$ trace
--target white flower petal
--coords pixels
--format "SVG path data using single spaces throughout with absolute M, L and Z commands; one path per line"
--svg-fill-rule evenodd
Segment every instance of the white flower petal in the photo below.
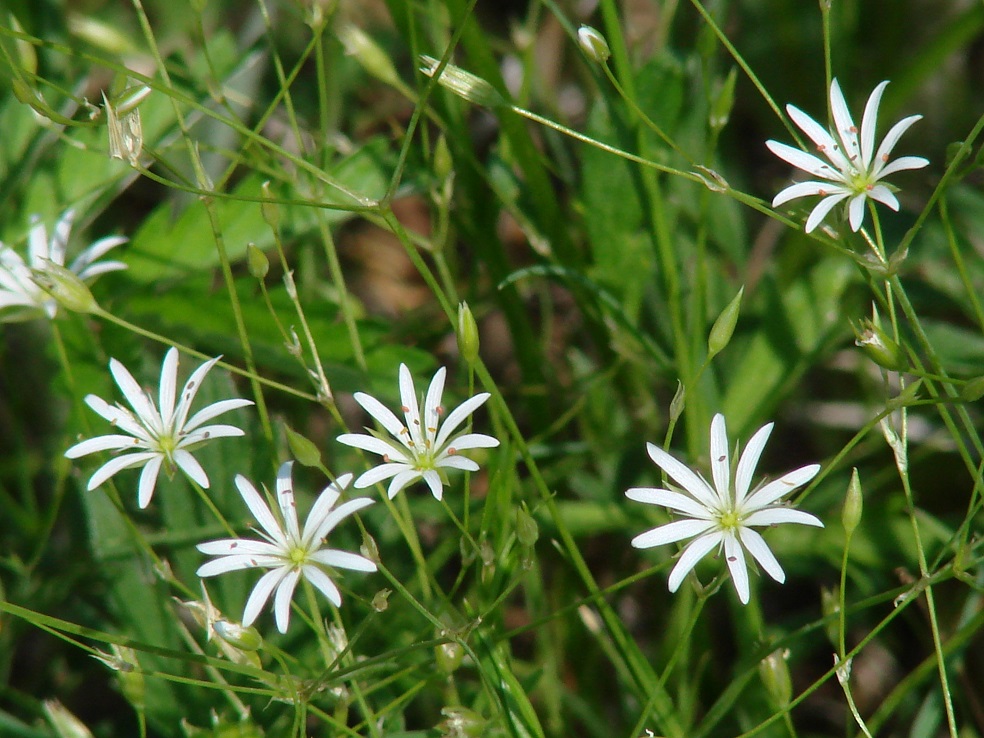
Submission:
M 877 123 L 877 115 L 882 95 L 889 82 L 884 80 L 873 90 L 866 104 L 861 125 L 861 151 L 864 168 L 871 167 Z
M 651 458 L 668 476 L 706 506 L 712 507 L 716 504 L 717 496 L 707 483 L 683 464 L 655 444 L 647 443 L 647 449 Z
M 631 545 L 636 548 L 648 548 L 678 541 L 702 534 L 714 527 L 714 522 L 710 520 L 685 519 L 666 524 L 638 535 L 631 540 Z
M 898 171 L 919 169 L 929 165 L 929 161 L 923 157 L 909 156 L 905 156 L 894 160 L 883 167 L 878 173 L 879 178 L 892 174 Z
M 898 211 L 900 207 L 899 201 L 892 191 L 884 185 L 879 184 L 874 186 L 868 191 L 866 197 L 882 203 L 894 211 Z
M 736 471 L 736 488 L 735 505 L 740 507 L 748 492 L 756 467 L 773 428 L 774 423 L 768 423 L 757 431 L 749 441 L 741 455 Z
M 281 517 L 285 524 L 287 540 L 293 543 L 300 543 L 300 533 L 297 516 L 296 505 L 291 475 L 293 462 L 288 460 L 279 467 L 276 480 L 276 497 L 281 513 Z
M 286 563 L 283 557 L 278 555 L 262 554 L 247 555 L 229 555 L 221 556 L 204 564 L 196 571 L 196 575 L 203 578 L 246 569 L 284 567 Z
M 480 469 L 479 465 L 474 461 L 466 457 L 458 455 L 448 455 L 442 457 L 435 461 L 435 466 L 439 468 L 451 468 L 465 471 L 474 472 Z
M 289 625 L 290 611 L 290 606 L 293 594 L 301 572 L 294 568 L 288 572 L 279 583 L 276 590 L 274 605 L 275 618 L 278 629 L 281 633 L 286 633 Z
M 197 550 L 205 554 L 230 558 L 240 557 L 249 558 L 255 556 L 277 556 L 281 548 L 275 544 L 267 541 L 260 541 L 248 539 L 234 538 L 230 539 L 222 539 L 201 543 L 196 546 Z
M 401 364 L 399 370 L 399 384 L 402 408 L 406 418 L 406 425 L 410 434 L 409 444 L 412 448 L 420 450 L 425 448 L 425 440 L 421 425 L 417 398 L 414 384 L 411 373 L 405 364 Z
M 341 595 L 338 588 L 329 576 L 315 566 L 306 564 L 303 568 L 303 574 L 307 580 L 311 582 L 316 588 L 320 590 L 335 607 L 340 607 L 342 602 Z
M 177 409 L 174 415 L 174 428 L 181 428 L 185 426 L 191 406 L 207 374 L 222 357 L 216 357 L 207 361 L 196 369 L 188 379 L 183 387 Z M 176 384 L 176 373 L 174 379 Z
M 242 475 L 236 475 L 235 484 L 248 508 L 263 530 L 276 542 L 284 546 L 287 542 L 279 523 L 266 503 L 252 483 Z
M 90 479 L 87 488 L 89 492 L 95 489 L 111 477 L 121 470 L 141 465 L 155 458 L 160 458 L 160 455 L 154 452 L 142 452 L 140 453 L 128 454 L 114 458 L 107 462 L 96 471 Z
M 158 429 L 161 424 L 160 415 L 144 391 L 123 364 L 115 359 L 110 359 L 110 371 L 120 389 L 138 417 L 146 423 L 154 420 Z
M 327 549 L 322 549 L 312 554 L 310 558 L 326 566 L 370 573 L 377 571 L 377 565 L 370 560 L 358 554 L 343 551 Z
M 654 488 L 631 488 L 624 493 L 629 499 L 647 504 L 660 505 L 685 514 L 689 517 L 706 520 L 710 519 L 712 515 L 707 508 L 692 498 L 683 494 L 669 490 Z
M 451 435 L 475 410 L 486 402 L 490 396 L 488 393 L 480 393 L 470 398 L 462 403 L 451 412 L 441 426 L 435 442 L 436 448 L 441 448 L 447 443 Z
M 79 458 L 95 452 L 113 450 L 122 450 L 139 447 L 139 441 L 128 435 L 107 435 L 85 440 L 74 445 L 64 452 L 64 456 L 71 459 Z
M 310 530 L 310 544 L 315 545 L 320 543 L 341 521 L 353 514 L 373 504 L 374 500 L 364 497 L 360 497 L 346 502 L 330 512 Z M 307 540 L 307 528 L 306 526 L 305 540 Z
M 777 582 L 781 583 L 785 582 L 785 574 L 780 564 L 762 537 L 756 531 L 743 527 L 738 530 L 741 542 L 762 568 Z
M 363 489 L 390 478 L 400 473 L 405 472 L 410 468 L 408 464 L 404 463 L 386 463 L 375 467 L 363 473 L 356 481 L 354 485 L 356 489 Z
M 358 392 L 352 395 L 356 402 L 372 417 L 378 422 L 392 435 L 405 445 L 405 428 L 402 422 L 388 409 L 380 402 L 373 397 L 364 393 Z
M 449 450 L 452 448 L 456 450 L 465 450 L 475 448 L 494 448 L 500 445 L 499 440 L 491 436 L 478 433 L 468 433 L 451 439 L 449 446 Z
M 242 623 L 245 628 L 253 624 L 273 591 L 290 572 L 290 567 L 283 566 L 272 570 L 263 575 L 254 587 L 247 601 L 244 611 Z
M 726 429 L 726 422 L 722 413 L 716 413 L 712 420 L 710 434 L 710 457 L 713 481 L 716 493 L 722 505 L 727 505 L 731 502 L 730 485 L 730 476 L 731 470 Z
M 743 550 L 734 532 L 724 535 L 724 549 L 727 562 L 738 597 L 742 604 L 747 604 L 750 598 L 748 570 Z
M 387 490 L 387 496 L 392 500 L 404 487 L 422 477 L 422 473 L 414 469 L 409 469 L 398 473 L 393 477 Z
M 203 468 L 194 456 L 189 452 L 178 447 L 173 454 L 174 463 L 195 483 L 203 489 L 208 489 L 210 485 L 209 479 Z
M 821 468 L 819 464 L 812 464 L 785 474 L 779 479 L 767 484 L 746 499 L 744 509 L 749 511 L 764 507 L 784 497 L 796 489 L 813 479 Z
M 163 423 L 166 428 L 173 428 L 172 423 L 174 412 L 177 388 L 177 372 L 179 360 L 178 350 L 172 346 L 167 352 L 162 363 L 159 402 L 159 409 Z
M 440 476 L 435 470 L 428 470 L 422 473 L 422 478 L 429 487 L 433 496 L 439 501 L 443 498 L 443 484 Z
M 806 222 L 804 229 L 806 233 L 812 232 L 823 220 L 833 207 L 848 196 L 849 192 L 839 192 L 829 196 L 820 201 L 811 212 Z
M 830 89 L 830 99 L 832 115 L 838 138 L 842 144 L 841 152 L 858 169 L 862 168 L 860 147 L 858 141 L 858 132 L 837 81 L 833 79 Z
M 792 165 L 815 176 L 823 178 L 827 180 L 839 182 L 843 181 L 843 174 L 828 162 L 792 146 L 771 140 L 765 143 L 772 153 Z
M 769 526 L 787 523 L 801 524 L 824 528 L 823 523 L 816 516 L 801 510 L 778 506 L 774 506 L 755 511 L 744 518 L 743 523 L 748 526 Z
M 213 403 L 198 411 L 186 422 L 183 425 L 184 430 L 189 432 L 197 428 L 203 423 L 208 421 L 226 412 L 245 407 L 254 405 L 254 401 L 243 399 L 229 399 Z
M 344 434 L 336 438 L 339 442 L 349 446 L 381 455 L 400 462 L 408 462 L 412 459 L 404 450 L 391 443 L 367 434 Z
M 865 205 L 867 197 L 867 193 L 854 196 L 851 200 L 848 207 L 849 213 L 849 221 L 852 231 L 857 232 L 860 228 L 862 224 L 865 211 Z
M 707 553 L 719 546 L 722 536 L 720 532 L 715 531 L 698 538 L 691 542 L 684 550 L 670 574 L 668 582 L 668 588 L 671 593 L 676 592 L 685 577 Z
M 164 460 L 163 456 L 155 455 L 144 467 L 139 478 L 138 491 L 138 507 L 142 509 L 146 508 L 151 500 L 154 493 L 161 466 Z

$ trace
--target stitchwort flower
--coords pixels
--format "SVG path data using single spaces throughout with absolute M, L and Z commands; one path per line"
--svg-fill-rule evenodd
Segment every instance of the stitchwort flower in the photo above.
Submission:
M 235 483 L 245 503 L 262 528 L 257 532 L 264 540 L 232 538 L 203 543 L 196 546 L 202 553 L 217 557 L 197 569 L 197 576 L 208 577 L 242 569 L 261 568 L 270 569 L 256 583 L 246 603 L 242 622 L 243 628 L 251 626 L 270 597 L 274 593 L 274 611 L 277 627 L 281 633 L 286 633 L 289 623 L 291 601 L 298 581 L 302 576 L 318 589 L 338 608 L 341 604 L 341 594 L 328 572 L 332 568 L 369 572 L 377 571 L 376 564 L 362 555 L 323 547 L 325 537 L 345 518 L 373 503 L 371 498 L 359 498 L 348 501 L 335 508 L 341 490 L 348 487 L 352 474 L 344 474 L 321 492 L 305 522 L 303 530 L 299 528 L 291 474 L 293 462 L 286 462 L 277 470 L 276 497 L 280 512 L 279 521 L 250 480 L 238 474 Z
M 177 468 L 203 488 L 209 488 L 209 478 L 190 450 L 211 439 L 244 435 L 244 431 L 232 425 L 202 425 L 220 414 L 255 403 L 244 399 L 228 399 L 211 404 L 189 417 L 191 406 L 198 391 L 207 374 L 219 359 L 211 359 L 197 369 L 186 382 L 176 405 L 178 350 L 172 347 L 165 356 L 162 366 L 159 390 L 159 410 L 148 390 L 142 389 L 127 369 L 116 358 L 110 361 L 110 371 L 133 412 L 118 404 L 114 406 L 90 393 L 84 400 L 96 413 L 127 434 L 110 434 L 82 441 L 67 450 L 64 456 L 73 459 L 101 451 L 121 451 L 126 452 L 109 460 L 94 473 L 88 482 L 88 490 L 93 490 L 121 470 L 143 465 L 138 486 L 138 505 L 144 509 L 152 498 L 161 467 L 171 476 Z
M 450 468 L 477 472 L 479 464 L 458 454 L 461 450 L 498 447 L 499 441 L 493 437 L 478 433 L 453 434 L 471 413 L 487 401 L 489 393 L 481 393 L 467 400 L 449 413 L 442 425 L 441 418 L 445 411 L 441 404 L 446 374 L 445 368 L 440 368 L 433 378 L 423 402 L 423 415 L 421 415 L 412 377 L 408 368 L 402 363 L 399 370 L 399 383 L 405 424 L 379 401 L 363 392 L 355 393 L 354 398 L 393 438 L 388 438 L 374 431 L 369 434 L 342 434 L 338 439 L 341 443 L 381 455 L 384 463 L 362 474 L 355 482 L 355 488 L 364 488 L 392 477 L 387 493 L 391 499 L 410 483 L 423 478 L 435 498 L 441 501 L 446 480 L 444 470 Z
M 70 208 L 57 222 L 50 237 L 45 225 L 34 215 L 28 239 L 28 260 L 0 241 L 0 322 L 13 322 L 43 317 L 54 318 L 58 309 L 57 301 L 40 288 L 33 277 L 35 271 L 45 273 L 51 263 L 64 268 L 68 242 L 75 214 Z M 110 236 L 96 241 L 80 253 L 68 267 L 81 281 L 88 282 L 107 272 L 123 270 L 128 267 L 120 261 L 97 261 L 106 253 L 127 241 L 126 237 Z
M 749 597 L 749 582 L 745 551 L 776 581 L 782 583 L 785 579 L 784 572 L 763 538 L 753 527 L 792 523 L 823 527 L 823 523 L 813 515 L 779 504 L 782 498 L 809 481 L 818 473 L 820 466 L 816 464 L 805 466 L 749 491 L 755 468 L 773 427 L 771 422 L 754 433 L 738 462 L 733 486 L 725 419 L 720 413 L 712 419 L 710 436 L 711 464 L 713 485 L 652 443 L 647 444 L 650 457 L 684 491 L 650 488 L 627 489 L 626 496 L 635 501 L 662 506 L 682 514 L 682 518 L 635 536 L 631 543 L 635 548 L 648 548 L 693 538 L 684 549 L 669 578 L 669 590 L 675 593 L 685 577 L 708 552 L 723 547 L 733 582 L 741 602 L 747 604 Z
M 829 91 L 831 114 L 835 128 L 829 132 L 818 122 L 794 106 L 785 107 L 792 120 L 813 142 L 824 159 L 771 139 L 765 144 L 778 157 L 820 179 L 796 183 L 780 191 L 771 204 L 776 207 L 797 198 L 818 195 L 823 198 L 813 209 L 806 222 L 805 231 L 811 233 L 837 204 L 845 200 L 851 229 L 856 232 L 861 228 L 867 198 L 880 202 L 895 211 L 899 211 L 899 203 L 894 193 L 895 188 L 883 181 L 885 177 L 898 171 L 917 169 L 927 166 L 929 162 L 923 157 L 906 156 L 890 161 L 889 156 L 902 135 L 923 116 L 915 115 L 904 118 L 892 127 L 875 151 L 875 138 L 878 108 L 888 81 L 883 81 L 873 90 L 866 104 L 859 133 L 838 83 L 834 78 Z

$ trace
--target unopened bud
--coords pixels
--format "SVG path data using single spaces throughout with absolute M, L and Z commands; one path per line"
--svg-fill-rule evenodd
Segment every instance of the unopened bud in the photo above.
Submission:
M 519 543 L 526 548 L 532 548 L 538 539 L 539 535 L 539 530 L 537 522 L 524 506 L 517 507 L 516 520 L 516 533 Z
M 461 302 L 458 309 L 457 341 L 460 354 L 468 364 L 474 364 L 479 356 L 480 341 L 478 328 L 474 317 L 467 303 Z
M 371 605 L 376 612 L 381 613 L 388 609 L 388 600 L 392 593 L 392 590 L 384 588 L 376 593 L 372 598 Z
M 894 371 L 904 371 L 908 366 L 904 353 L 898 343 L 888 336 L 874 320 L 864 319 L 860 323 L 860 329 L 855 326 L 856 343 L 868 356 L 874 362 L 883 368 Z
M 433 160 L 433 170 L 436 177 L 439 181 L 443 181 L 453 174 L 453 160 L 445 135 L 440 135 L 437 140 L 434 147 Z
M 247 263 L 250 274 L 255 278 L 262 281 L 269 272 L 269 261 L 265 254 L 252 242 L 247 245 Z
M 464 650 L 460 643 L 454 641 L 450 641 L 439 645 L 435 648 L 435 660 L 439 669 L 446 674 L 451 674 L 459 668 L 463 660 L 464 654 Z
M 709 123 L 713 131 L 719 132 L 727 125 L 734 103 L 734 95 L 737 76 L 737 69 L 733 66 L 728 75 L 718 89 L 711 102 L 711 109 L 709 115 Z
M 17 59 L 20 68 L 32 76 L 37 73 L 37 53 L 32 43 L 18 37 L 14 42 Z M 13 13 L 8 13 L 8 19 L 10 24 L 9 28 L 18 33 L 23 34 L 24 30 Z
M 578 42 L 582 50 L 588 58 L 597 63 L 603 64 L 611 57 L 611 50 L 604 36 L 598 31 L 592 27 L 585 25 L 581 25 L 577 32 Z
M 708 358 L 710 359 L 726 347 L 731 339 L 739 316 L 744 287 L 742 287 L 737 294 L 724 309 L 715 321 L 711 329 L 708 340 Z
M 440 712 L 445 719 L 436 727 L 448 738 L 477 738 L 484 734 L 487 722 L 480 714 L 469 708 L 461 706 L 443 707 Z
M 339 38 L 347 55 L 352 56 L 372 76 L 388 84 L 395 85 L 400 82 L 399 76 L 391 60 L 384 50 L 366 32 L 354 25 L 348 25 L 339 30 Z
M 285 425 L 284 427 L 288 446 L 294 458 L 304 466 L 308 467 L 319 468 L 322 464 L 321 454 L 316 445 L 309 439 Z
M 276 231 L 280 222 L 280 208 L 273 200 L 274 196 L 271 190 L 269 179 L 261 184 L 261 192 L 264 199 L 260 205 L 262 218 L 272 230 Z
M 222 640 L 237 649 L 243 651 L 255 651 L 263 647 L 263 639 L 255 627 L 245 627 L 240 624 L 219 618 L 212 625 L 213 631 Z
M 117 660 L 117 677 L 119 681 L 121 692 L 134 709 L 140 712 L 144 710 L 145 706 L 146 687 L 143 673 L 140 669 L 135 650 L 129 647 L 112 644 L 111 648 Z
M 862 516 L 863 502 L 863 496 L 857 468 L 853 468 L 852 477 L 848 487 L 846 498 L 842 512 L 842 522 L 848 536 L 852 535 L 860 521 Z
M 792 697 L 792 683 L 787 662 L 789 651 L 784 649 L 777 649 L 764 658 L 759 664 L 760 677 L 767 691 L 778 707 L 787 707 Z
M 686 399 L 686 389 L 682 381 L 678 380 L 678 387 L 671 401 L 669 411 L 670 420 L 675 423 L 681 415 L 685 407 Z
M 506 104 L 501 94 L 487 81 L 453 64 L 446 64 L 437 82 L 455 94 L 474 104 L 493 108 L 502 106 Z M 419 71 L 432 78 L 440 65 L 440 60 L 423 54 L 420 58 L 423 65 Z
M 50 260 L 45 260 L 42 269 L 32 269 L 31 277 L 35 284 L 48 294 L 61 306 L 70 312 L 87 313 L 94 313 L 99 309 L 97 303 L 88 287 L 73 271 Z

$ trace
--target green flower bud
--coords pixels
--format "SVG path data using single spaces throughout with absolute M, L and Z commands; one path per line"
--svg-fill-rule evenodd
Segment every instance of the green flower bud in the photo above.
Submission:
M 708 339 L 708 359 L 713 357 L 727 346 L 731 339 L 739 316 L 744 287 L 742 287 L 737 294 L 724 309 L 713 324 Z
M 492 108 L 503 106 L 507 103 L 500 93 L 489 83 L 483 79 L 453 64 L 446 64 L 438 80 L 439 84 L 471 103 Z M 424 65 L 419 70 L 431 78 L 437 71 L 441 61 L 423 54 L 420 58 Z
M 347 25 L 340 30 L 338 35 L 347 55 L 352 56 L 372 76 L 390 85 L 398 85 L 401 80 L 391 60 L 384 50 L 367 34 L 355 25 Z
M 146 686 L 144 676 L 140 668 L 136 653 L 133 648 L 112 644 L 111 648 L 117 660 L 117 675 L 122 693 L 129 703 L 139 712 L 143 711 L 145 707 Z
M 269 272 L 269 261 L 265 254 L 254 243 L 250 242 L 247 246 L 247 263 L 250 274 L 255 278 L 262 281 Z
M 606 40 L 602 34 L 592 27 L 585 25 L 581 25 L 577 32 L 578 42 L 582 50 L 588 58 L 597 63 L 604 64 L 611 57 L 611 50 Z
M 464 654 L 464 650 L 460 643 L 453 641 L 440 644 L 435 649 L 435 658 L 438 668 L 446 674 L 451 674 L 459 668 L 463 660 Z
M 685 407 L 686 399 L 686 389 L 682 381 L 678 380 L 678 387 L 671 401 L 669 410 L 670 420 L 675 423 L 681 415 Z
M 847 492 L 846 498 L 842 512 L 842 522 L 848 536 L 852 535 L 861 519 L 863 506 L 863 496 L 857 468 L 854 468 Z
M 34 76 L 37 72 L 37 54 L 33 44 L 25 40 L 19 38 L 14 40 L 14 47 L 16 52 L 17 60 L 21 69 L 29 75 Z M 23 34 L 24 30 L 13 13 L 8 13 L 8 19 L 10 24 L 9 28 L 18 33 Z
M 440 712 L 445 719 L 436 727 L 448 738 L 477 738 L 484 734 L 487 720 L 475 711 L 463 706 L 443 707 Z
M 712 99 L 709 120 L 710 127 L 717 133 L 727 125 L 734 102 L 734 94 L 737 77 L 737 69 L 733 66 L 728 75 L 718 89 Z
M 79 277 L 69 269 L 49 260 L 45 260 L 43 268 L 37 269 L 32 269 L 32 280 L 43 290 L 57 301 L 59 305 L 72 312 L 85 313 L 94 313 L 99 309 L 98 305 L 89 289 Z
M 285 425 L 284 427 L 288 446 L 296 460 L 306 467 L 319 468 L 322 464 L 321 454 L 317 447 L 312 441 Z
M 90 730 L 73 714 L 58 701 L 53 699 L 42 701 L 42 708 L 49 723 L 59 738 L 94 738 Z
M 886 369 L 894 371 L 904 371 L 908 366 L 904 353 L 898 343 L 888 336 L 875 321 L 864 319 L 860 323 L 860 329 L 855 326 L 856 343 L 875 363 Z
M 537 522 L 525 507 L 526 506 L 517 507 L 516 520 L 516 533 L 519 543 L 526 548 L 532 548 L 538 539 L 539 535 L 539 531 Z
M 468 364 L 474 364 L 479 356 L 480 341 L 478 328 L 474 317 L 467 303 L 462 301 L 459 305 L 458 314 L 457 341 L 460 354 Z
M 276 231 L 280 222 L 280 210 L 278 205 L 272 201 L 274 196 L 271 191 L 269 179 L 261 184 L 261 192 L 264 199 L 260 204 L 262 217 L 270 228 Z
M 255 651 L 263 647 L 263 640 L 257 629 L 251 626 L 245 627 L 238 623 L 231 622 L 223 619 L 218 619 L 212 625 L 213 632 L 222 640 L 237 649 L 244 651 Z
M 440 135 L 437 140 L 434 147 L 433 160 L 433 170 L 436 177 L 439 181 L 446 180 L 453 172 L 453 160 L 445 135 Z
M 381 613 L 388 609 L 388 600 L 392 593 L 392 590 L 384 588 L 376 593 L 372 599 L 371 604 L 372 607 L 376 612 Z
M 759 671 L 763 684 L 775 703 L 779 707 L 787 707 L 792 697 L 792 684 L 787 662 L 789 651 L 784 649 L 774 651 L 758 663 Z

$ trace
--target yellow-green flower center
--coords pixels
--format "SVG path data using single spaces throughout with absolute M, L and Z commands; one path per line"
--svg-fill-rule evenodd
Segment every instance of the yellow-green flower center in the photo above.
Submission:
M 301 547 L 292 547 L 289 553 L 289 559 L 292 565 L 299 566 L 306 562 L 308 554 L 307 550 Z
M 722 529 L 729 530 L 739 527 L 740 521 L 740 517 L 738 513 L 734 511 L 727 511 L 718 518 L 719 525 Z

